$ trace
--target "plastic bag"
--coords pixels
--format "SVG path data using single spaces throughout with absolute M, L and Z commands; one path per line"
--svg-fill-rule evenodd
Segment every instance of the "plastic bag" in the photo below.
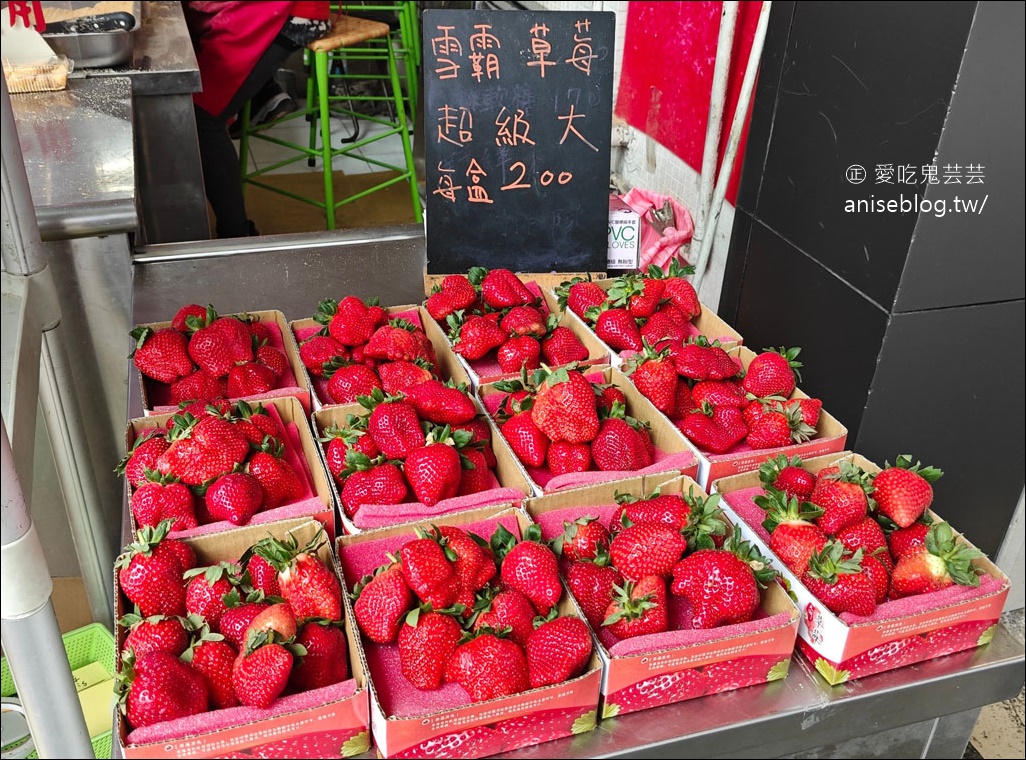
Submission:
M 638 188 L 633 188 L 621 198 L 639 214 L 642 226 L 639 259 L 639 269 L 643 270 L 653 264 L 666 271 L 672 260 L 679 257 L 679 251 L 682 246 L 691 240 L 694 230 L 693 220 L 688 210 L 670 196 Z

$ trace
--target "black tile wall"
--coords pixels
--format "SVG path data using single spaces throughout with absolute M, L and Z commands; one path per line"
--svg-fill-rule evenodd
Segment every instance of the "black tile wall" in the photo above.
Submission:
M 934 510 L 991 557 L 997 554 L 1023 486 L 1023 463 L 1026 452 L 1022 428 L 1026 403 L 1023 392 L 1023 347 L 1026 306 L 1020 301 L 894 315 L 887 332 L 872 389 L 857 437 L 849 439 L 857 451 L 880 464 L 906 453 L 946 471 L 935 487 Z

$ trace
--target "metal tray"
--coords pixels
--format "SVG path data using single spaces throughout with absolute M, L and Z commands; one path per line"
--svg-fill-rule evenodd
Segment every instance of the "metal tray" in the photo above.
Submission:
M 56 53 L 65 55 L 74 61 L 75 69 L 114 67 L 127 63 L 131 59 L 135 31 L 116 30 L 108 32 L 96 33 L 44 35 L 45 40 Z

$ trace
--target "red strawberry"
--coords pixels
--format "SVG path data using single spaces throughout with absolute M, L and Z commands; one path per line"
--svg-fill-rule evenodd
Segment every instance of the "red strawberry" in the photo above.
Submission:
M 259 317 L 255 315 L 248 315 L 243 320 L 246 325 L 251 337 L 254 348 L 268 343 L 273 339 L 275 332 L 272 326 L 273 323 L 265 322 L 261 322 Z
M 267 445 L 267 450 L 256 451 L 247 464 L 248 473 L 260 483 L 264 493 L 263 509 L 267 510 L 274 509 L 281 505 L 291 503 L 302 497 L 305 489 L 302 481 L 293 467 L 283 459 L 284 445 L 279 443 L 277 446 Z
M 148 482 L 145 471 L 149 469 L 155 471 L 157 459 L 170 445 L 162 430 L 154 428 L 140 434 L 133 444 L 132 448 L 115 468 L 115 472 L 120 475 L 124 475 L 131 486 L 136 487 Z
M 262 403 L 258 403 L 256 407 L 252 407 L 244 400 L 239 400 L 229 411 L 233 417 L 236 428 L 241 432 L 251 446 L 259 447 L 263 445 L 265 438 L 268 436 L 279 441 L 284 440 L 283 432 L 276 422 L 271 417 Z
M 602 306 L 607 300 L 607 293 L 602 287 L 591 281 L 576 277 L 560 284 L 555 290 L 560 308 L 568 309 L 583 318 L 589 308 Z
M 383 385 L 376 371 L 365 364 L 349 364 L 324 373 L 329 379 L 326 390 L 328 395 L 334 403 L 343 404 L 353 403 L 363 396 L 370 396 L 375 389 L 381 389 Z
M 474 607 L 474 615 L 471 628 L 474 632 L 486 626 L 497 632 L 509 628 L 509 638 L 521 646 L 525 645 L 529 636 L 534 629 L 534 620 L 537 614 L 532 602 L 520 592 L 510 587 L 496 592 L 493 588 L 489 588 L 477 598 Z
M 403 674 L 414 687 L 423 690 L 435 690 L 442 686 L 446 662 L 460 642 L 463 632 L 459 624 L 452 615 L 432 611 L 427 607 L 414 609 L 407 615 L 398 635 L 398 649 L 400 665 Z
M 532 336 L 538 338 L 543 337 L 546 332 L 546 320 L 538 309 L 532 306 L 524 305 L 518 305 L 510 308 L 500 321 L 500 327 L 512 336 Z
M 864 550 L 864 555 L 873 555 L 880 549 L 887 557 L 888 566 L 890 562 L 887 539 L 880 525 L 873 517 L 867 516 L 864 520 L 837 532 L 835 538 L 843 544 L 852 552 L 860 548 Z
M 693 443 L 703 450 L 718 454 L 727 452 L 747 436 L 747 428 L 744 424 L 740 409 L 729 407 L 720 407 L 712 408 L 707 403 L 704 407 L 693 410 L 674 423 Z
M 132 331 L 131 336 L 137 342 L 133 355 L 133 363 L 142 374 L 163 383 L 171 383 L 194 372 L 194 365 L 187 350 L 188 341 L 184 334 L 171 328 L 163 328 L 155 331 L 148 327 L 139 327 Z
M 364 455 L 370 459 L 377 457 L 380 453 L 372 437 L 363 430 L 352 427 L 344 427 L 333 425 L 323 429 L 319 442 L 327 444 L 325 451 L 325 459 L 330 473 L 338 478 L 348 466 L 346 459 L 350 450 Z M 341 477 L 340 482 L 345 479 Z
M 695 342 L 687 342 L 676 348 L 671 348 L 670 354 L 679 375 L 693 380 L 702 381 L 710 379 L 714 365 L 713 358 L 710 348 L 703 343 Z
M 678 381 L 674 411 L 670 416 L 672 420 L 681 418 L 689 412 L 697 407 L 693 399 L 691 392 L 691 388 L 686 382 Z
M 318 303 L 318 310 L 314 317 L 320 324 L 325 324 L 331 337 L 343 345 L 348 347 L 357 346 L 367 343 L 377 326 L 384 321 L 377 312 L 372 312 L 365 302 L 354 296 L 348 296 L 337 302 L 330 299 Z
M 549 439 L 547 435 L 538 428 L 530 411 L 518 412 L 500 425 L 501 432 L 518 458 L 529 467 L 542 467 L 546 462 Z
M 255 360 L 271 369 L 276 378 L 281 378 L 290 368 L 288 359 L 282 351 L 270 345 L 260 345 L 255 352 Z
M 186 609 L 189 614 L 201 616 L 212 627 L 216 629 L 223 613 L 227 608 L 223 598 L 227 594 L 237 585 L 241 567 L 232 563 L 222 562 L 212 566 L 194 568 L 184 572 L 184 577 L 188 582 L 186 588 Z
M 876 604 L 881 604 L 888 598 L 888 594 L 890 590 L 890 570 L 878 556 L 871 553 L 867 553 L 863 555 L 862 561 L 863 571 L 869 577 L 873 583 L 875 591 L 875 598 Z
M 157 615 L 146 618 L 134 613 L 125 614 L 117 623 L 129 630 L 121 651 L 126 652 L 132 649 L 137 659 L 151 651 L 163 651 L 178 657 L 189 647 L 189 637 L 181 617 Z
M 621 525 L 625 527 L 630 524 L 651 523 L 665 525 L 675 530 L 682 530 L 688 526 L 691 507 L 681 494 L 659 494 L 658 489 L 645 499 L 622 495 L 617 498 L 617 502 L 624 505 L 623 514 L 629 522 L 624 522 L 621 517 Z
M 208 310 L 207 324 L 193 333 L 188 342 L 188 353 L 195 363 L 214 377 L 225 377 L 235 364 L 241 362 L 251 362 L 253 358 L 252 340 L 246 324 L 234 317 L 217 317 L 213 310 Z
M 429 349 L 430 344 L 424 338 L 422 330 L 411 322 L 401 319 L 394 319 L 387 324 L 377 328 L 364 348 L 364 356 L 375 359 L 391 361 L 430 361 L 434 359 L 433 350 Z
M 218 520 L 226 520 L 236 526 L 246 524 L 263 507 L 264 491 L 259 480 L 249 474 L 238 472 L 221 475 L 206 492 L 206 506 L 211 516 Z
M 350 356 L 347 348 L 330 336 L 317 334 L 299 344 L 299 358 L 312 377 L 323 377 L 327 368 L 338 366 L 339 362 L 348 360 Z
M 233 666 L 233 684 L 236 696 L 242 705 L 266 709 L 284 692 L 288 684 L 294 661 L 292 652 L 281 644 L 275 642 L 275 636 L 264 633 L 253 634 L 247 642 L 245 651 L 239 654 Z
M 598 409 L 605 409 L 607 413 L 613 409 L 616 403 L 618 403 L 626 407 L 626 396 L 622 390 L 614 385 L 610 384 L 595 384 L 593 387 L 597 396 L 596 404 Z
M 265 610 L 271 606 L 269 603 L 261 601 L 251 601 L 243 602 L 237 590 L 228 594 L 224 599 L 226 606 L 219 622 L 219 632 L 224 636 L 225 640 L 238 650 L 244 647 L 246 634 L 254 620 Z M 254 595 L 254 599 L 260 597 Z
M 562 368 L 547 374 L 539 385 L 531 411 L 534 422 L 553 442 L 562 441 L 573 443 L 585 443 L 593 440 L 599 431 L 595 392 L 588 380 L 574 368 Z
M 462 275 L 449 275 L 444 278 L 438 290 L 431 293 L 426 300 L 425 306 L 428 312 L 436 321 L 443 322 L 452 313 L 469 308 L 477 299 L 477 291 L 467 278 Z
M 592 468 L 591 445 L 587 443 L 570 443 L 562 441 L 549 444 L 546 459 L 546 465 L 553 476 L 576 472 L 585 472 Z
M 195 670 L 203 675 L 209 687 L 209 699 L 211 709 L 223 709 L 239 706 L 239 701 L 234 691 L 233 676 L 234 664 L 238 656 L 238 651 L 229 643 L 211 635 L 208 626 L 203 626 L 199 637 L 181 658 Z
M 353 471 L 345 477 L 340 496 L 340 500 L 347 516 L 353 518 L 364 504 L 396 504 L 404 502 L 408 493 L 407 481 L 402 472 L 397 466 L 387 462 L 376 464 L 364 455 L 351 451 L 348 460 Z
M 374 392 L 370 404 L 373 408 L 367 421 L 367 429 L 380 451 L 389 459 L 404 459 L 411 451 L 424 445 L 425 438 L 416 409 L 413 405 L 396 397 L 385 396 L 379 392 Z
M 537 298 L 530 291 L 510 269 L 498 268 L 487 270 L 480 267 L 474 267 L 468 273 L 471 282 L 480 286 L 482 300 L 493 309 L 498 310 L 508 307 L 535 303 Z
M 838 614 L 846 612 L 863 616 L 872 614 L 876 606 L 876 589 L 873 579 L 864 572 L 862 565 L 862 551 L 858 550 L 853 554 L 848 552 L 840 542 L 830 541 L 823 550 L 810 558 L 809 567 L 802 579 L 811 592 L 824 603 L 827 608 Z
M 463 385 L 455 385 L 452 380 L 446 383 L 436 379 L 429 379 L 408 389 L 406 393 L 407 401 L 412 404 L 420 418 L 441 425 L 454 425 L 469 422 L 477 415 L 477 408 Z
M 455 552 L 447 551 L 436 537 L 425 533 L 424 536 L 408 541 L 399 550 L 399 557 L 403 575 L 408 586 L 422 602 L 431 604 L 434 610 L 442 610 L 454 604 L 459 587 L 454 562 L 456 558 Z
M 692 609 L 692 626 L 697 629 L 706 629 L 724 625 L 746 622 L 751 619 L 761 602 L 760 587 L 772 581 L 775 575 L 768 560 L 760 555 L 751 544 L 740 539 L 740 534 L 735 532 L 722 549 L 701 549 L 690 554 L 673 567 L 672 593 L 683 596 L 690 602 Z
M 625 528 L 619 531 L 610 543 L 610 555 L 613 565 L 629 580 L 639 580 L 646 576 L 654 575 L 669 577 L 674 567 L 687 547 L 687 540 L 677 531 L 663 524 L 642 523 Z
M 947 522 L 937 522 L 930 526 L 922 551 L 905 554 L 898 559 L 891 577 L 891 597 L 897 598 L 939 590 L 956 584 L 975 587 L 979 586 L 978 570 L 972 565 L 972 560 L 983 556 L 980 551 L 956 540 L 955 534 Z
M 253 550 L 270 563 L 278 572 L 278 581 L 282 596 L 299 619 L 318 618 L 334 621 L 342 619 L 341 585 L 333 569 L 318 557 L 317 551 L 326 541 L 326 537 L 321 530 L 305 547 L 300 548 L 294 534 L 279 541 L 269 536 L 256 544 Z
M 556 367 L 574 362 L 580 362 L 588 359 L 589 353 L 588 349 L 568 326 L 554 326 L 541 343 L 541 352 L 547 364 L 552 367 Z
M 376 371 L 380 379 L 383 391 L 389 395 L 396 395 L 406 392 L 419 384 L 433 379 L 431 364 L 422 359 L 415 361 L 408 361 L 404 360 L 385 362 L 376 367 Z
M 926 537 L 932 522 L 918 521 L 910 526 L 891 532 L 887 538 L 889 550 L 895 561 L 907 554 L 914 553 L 925 547 Z
M 658 307 L 666 285 L 662 280 L 650 279 L 640 275 L 631 273 L 617 277 L 614 281 L 607 294 L 614 306 L 627 308 L 632 315 L 637 318 L 648 318 L 655 312 Z
M 229 370 L 227 378 L 227 394 L 232 398 L 255 395 L 265 393 L 277 387 L 277 375 L 268 365 L 257 362 L 245 362 L 234 366 Z
M 447 660 L 445 671 L 445 680 L 459 684 L 469 695 L 471 702 L 478 702 L 519 693 L 530 688 L 527 662 L 522 649 L 512 640 L 500 638 L 492 633 L 481 633 L 474 638 L 458 646 Z
M 428 444 L 412 451 L 407 455 L 403 468 L 406 478 L 418 501 L 430 507 L 441 501 L 455 497 L 459 488 L 462 477 L 462 466 L 459 452 L 455 446 L 440 441 L 449 435 L 449 428 L 436 428 Z
M 130 727 L 136 729 L 164 721 L 177 719 L 204 712 L 208 709 L 208 687 L 204 676 L 176 657 L 166 652 L 151 652 L 137 659 L 131 658 L 124 665 L 119 675 L 119 688 L 122 693 L 127 692 L 124 702 L 125 717 Z
M 800 411 L 803 421 L 808 425 L 813 428 L 817 427 L 823 404 L 822 400 L 813 398 L 800 398 L 788 401 L 786 406 L 797 405 Z
M 906 455 L 898 457 L 894 467 L 885 464 L 885 469 L 876 475 L 873 481 L 873 497 L 876 502 L 878 512 L 889 518 L 901 528 L 910 527 L 926 510 L 933 501 L 933 490 L 931 484 L 941 477 L 943 471 L 932 467 L 922 467 L 920 463 L 912 464 L 911 458 Z
M 605 612 L 613 597 L 613 586 L 623 586 L 624 580 L 622 574 L 614 567 L 608 564 L 608 555 L 594 561 L 579 561 L 572 564 L 567 572 L 567 583 L 571 591 L 591 625 L 597 630 L 605 618 Z
M 594 329 L 597 336 L 611 348 L 617 352 L 626 350 L 639 351 L 643 349 L 641 334 L 633 314 L 625 308 L 614 308 L 604 309 L 594 317 Z
M 664 295 L 683 312 L 687 319 L 692 320 L 701 315 L 701 303 L 693 285 L 682 276 L 672 274 L 665 282 Z
M 652 464 L 652 457 L 647 443 L 639 429 L 623 418 L 612 416 L 601 422 L 600 428 L 591 445 L 592 458 L 596 467 L 604 471 L 633 471 L 642 469 Z
M 575 677 L 584 671 L 592 652 L 592 640 L 587 624 L 578 617 L 562 616 L 543 623 L 529 634 L 525 647 L 529 680 L 532 688 L 561 683 Z
M 637 584 L 629 580 L 621 586 L 615 586 L 613 590 L 613 598 L 606 610 L 605 617 L 602 623 L 617 639 L 625 639 L 637 636 L 666 631 L 668 627 L 666 584 L 664 578 L 658 575 L 647 575 L 638 579 Z
M 868 475 L 859 467 L 848 462 L 842 462 L 838 471 L 833 473 L 820 472 L 817 478 L 817 482 L 809 500 L 823 509 L 823 514 L 817 520 L 817 524 L 829 535 L 834 535 L 845 528 L 859 523 L 864 519 L 868 511 L 868 500 L 866 494 Z
M 667 415 L 673 415 L 677 407 L 677 396 L 678 374 L 666 351 L 655 351 L 646 341 L 642 352 L 631 357 L 627 366 L 627 371 L 638 390 L 649 399 L 658 410 Z
M 339 623 L 318 620 L 306 622 L 299 630 L 295 641 L 307 651 L 293 668 L 290 678 L 289 685 L 292 691 L 300 692 L 320 688 L 342 682 L 349 677 L 348 658 L 348 644 L 345 632 Z
M 752 448 L 763 449 L 784 447 L 809 440 L 816 434 L 816 430 L 805 424 L 801 417 L 800 410 L 795 407 L 786 407 L 782 411 L 774 410 L 768 411 L 759 417 L 749 429 L 746 441 Z
M 207 312 L 207 308 L 197 304 L 188 304 L 179 309 L 171 321 L 171 327 L 180 332 L 191 332 L 189 325 L 189 317 L 193 317 L 197 320 L 201 321 L 205 319 Z
M 522 370 L 532 371 L 540 367 L 541 345 L 536 337 L 529 335 L 511 337 L 498 347 L 497 358 L 501 371 L 507 374 L 518 373 Z
M 142 528 L 137 533 L 137 540 L 127 546 L 114 565 L 118 571 L 118 582 L 122 591 L 129 600 L 138 607 L 142 616 L 147 618 L 155 615 L 182 616 L 186 615 L 185 598 L 185 585 L 182 579 L 183 568 L 178 554 L 170 545 L 181 543 L 166 538 L 170 525 L 170 521 L 164 521 L 154 528 Z
M 509 337 L 507 333 L 492 320 L 482 316 L 474 315 L 468 316 L 460 325 L 459 320 L 460 312 L 449 316 L 450 335 L 454 345 L 454 351 L 469 360 L 474 361 L 481 359 L 491 351 L 502 345 Z
M 290 605 L 286 603 L 276 603 L 268 606 L 259 612 L 252 620 L 244 633 L 243 639 L 244 645 L 252 633 L 262 632 L 267 633 L 274 632 L 278 640 L 286 641 L 294 638 L 298 631 L 298 621 Z
M 562 596 L 562 586 L 559 575 L 557 557 L 549 547 L 541 542 L 541 529 L 536 525 L 532 525 L 524 533 L 523 539 L 519 541 L 502 526 L 497 528 L 490 541 L 492 548 L 501 559 L 500 576 L 505 585 L 521 592 L 530 600 L 539 614 L 546 615 Z
M 200 369 L 173 382 L 169 392 L 171 403 L 178 405 L 193 401 L 209 402 L 227 396 L 227 385 L 224 379 L 215 377 L 205 370 Z
M 800 379 L 797 371 L 803 364 L 795 359 L 800 352 L 800 348 L 782 348 L 778 349 L 764 349 L 764 352 L 753 358 L 742 381 L 742 386 L 745 391 L 761 398 L 773 396 L 789 397 L 795 387 L 796 378 Z
M 256 590 L 262 591 L 265 597 L 280 596 L 280 587 L 277 580 L 277 571 L 267 560 L 248 550 L 239 561 L 248 577 L 243 579 Z
M 462 496 L 483 492 L 493 487 L 495 480 L 492 470 L 488 467 L 486 455 L 480 449 L 465 448 L 460 451 L 462 467 L 457 495 Z
M 596 517 L 585 516 L 572 521 L 564 521 L 564 531 L 552 543 L 555 552 L 573 562 L 586 559 L 594 560 L 602 550 L 608 552 L 611 537 L 608 530 Z
M 641 326 L 640 331 L 643 341 L 648 343 L 658 350 L 665 348 L 671 343 L 684 341 L 687 336 L 686 323 L 679 309 L 672 305 L 667 305 L 662 307 L 646 320 L 645 324 Z M 668 360 L 672 363 L 672 359 Z
M 821 551 L 827 542 L 827 536 L 821 528 L 812 521 L 822 514 L 821 508 L 788 495 L 782 491 L 770 490 L 767 494 L 755 497 L 755 503 L 767 513 L 762 525 L 770 534 L 769 547 L 781 560 L 787 568 L 800 577 L 805 573 L 811 556 Z
M 789 458 L 782 453 L 766 460 L 759 468 L 760 479 L 765 486 L 774 488 L 784 492 L 790 497 L 794 497 L 801 501 L 808 500 L 814 490 L 816 479 L 814 475 L 801 467 L 801 457 L 795 456 Z
M 373 575 L 363 578 L 354 589 L 354 614 L 359 628 L 371 641 L 381 644 L 387 644 L 395 642 L 406 614 L 413 604 L 414 596 L 404 578 L 401 566 L 397 562 L 380 567 Z
M 691 391 L 693 403 L 697 406 L 701 406 L 706 402 L 715 407 L 735 407 L 741 409 L 745 408 L 749 403 L 742 388 L 735 382 L 731 380 L 705 380 L 697 383 L 693 386 Z
M 133 517 L 138 527 L 156 527 L 163 519 L 172 520 L 172 531 L 190 530 L 198 525 L 195 513 L 195 500 L 192 492 L 174 476 L 164 475 L 154 470 L 147 470 L 147 481 L 137 487 L 131 495 L 130 504 Z

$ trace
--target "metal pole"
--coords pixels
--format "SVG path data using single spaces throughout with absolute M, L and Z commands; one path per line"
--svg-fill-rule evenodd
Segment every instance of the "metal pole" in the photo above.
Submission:
M 2 458 L 2 606 L 2 642 L 35 745 L 43 758 L 93 758 L 94 754 L 51 599 L 52 583 L 40 542 L 26 507 L 5 424 L 3 423 Z
M 113 594 L 110 571 L 114 558 L 92 466 L 88 457 L 89 445 L 75 393 L 75 377 L 69 364 L 60 324 L 61 314 L 60 305 L 40 237 L 7 86 L 5 80 L 1 86 L 0 115 L 2 119 L 2 251 L 4 268 L 9 275 L 26 278 L 30 312 L 34 322 L 43 331 L 40 352 L 40 402 L 48 432 L 74 543 L 93 618 L 97 622 L 113 626 Z M 15 399 L 15 403 L 36 403 L 36 399 Z
M 762 3 L 760 14 L 737 105 L 733 117 L 730 134 L 714 191 L 708 222 L 705 229 L 699 256 L 695 266 L 696 271 L 692 281 L 696 291 L 700 290 L 715 237 L 719 215 L 736 158 L 742 130 L 748 110 L 765 40 L 772 2 L 766 0 Z
M 719 144 L 734 41 L 738 6 L 737 1 L 727 1 L 722 4 L 721 21 L 718 38 L 708 118 L 700 180 L 699 205 L 692 245 L 699 248 L 706 235 L 711 209 L 717 160 L 719 155 Z

